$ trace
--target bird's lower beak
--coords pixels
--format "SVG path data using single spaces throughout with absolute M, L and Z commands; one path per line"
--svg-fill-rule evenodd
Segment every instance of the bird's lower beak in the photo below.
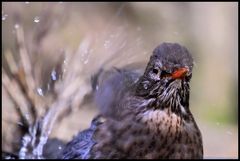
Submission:
M 184 67 L 182 68 L 180 68 L 173 72 L 170 77 L 174 79 L 182 79 L 184 76 L 185 78 L 185 76 L 189 70 L 188 68 Z

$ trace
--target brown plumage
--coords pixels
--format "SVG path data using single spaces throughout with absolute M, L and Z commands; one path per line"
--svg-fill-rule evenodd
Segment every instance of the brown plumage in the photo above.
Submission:
M 98 83 L 98 87 L 95 92 L 95 100 L 100 110 L 100 116 L 97 116 L 93 121 L 90 128 L 80 133 L 71 141 L 67 145 L 60 157 L 65 159 L 74 158 L 150 158 L 203 158 L 203 149 L 201 133 L 196 124 L 189 108 L 189 95 L 190 89 L 189 84 L 192 74 L 193 60 L 186 48 L 175 43 L 163 43 L 154 50 L 149 62 L 143 75 L 141 77 L 136 71 L 122 70 L 118 70 L 102 78 Z

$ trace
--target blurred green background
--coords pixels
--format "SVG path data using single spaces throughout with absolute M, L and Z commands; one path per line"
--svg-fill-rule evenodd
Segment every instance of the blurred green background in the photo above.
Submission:
M 99 47 L 93 48 L 96 50 L 102 46 L 107 50 L 98 52 L 94 51 L 93 59 L 100 61 L 112 56 L 111 50 L 123 49 L 118 54 L 119 59 L 111 64 L 118 67 L 135 62 L 147 62 L 152 51 L 156 46 L 163 42 L 177 42 L 187 47 L 194 57 L 195 63 L 191 85 L 191 90 L 190 107 L 202 132 L 203 138 L 205 158 L 238 158 L 238 152 L 238 46 L 238 2 L 181 2 L 177 3 L 159 2 L 149 2 L 95 3 L 80 2 L 76 3 L 68 2 L 41 3 L 25 2 L 3 2 L 2 7 L 2 57 L 10 50 L 16 58 L 19 57 L 16 48 L 15 40 L 16 38 L 16 30 L 20 24 L 23 26 L 26 40 L 31 47 L 31 36 L 38 30 L 45 27 L 51 23 L 51 29 L 46 33 L 40 33 L 46 36 L 41 43 L 41 49 L 47 57 L 56 57 L 56 53 L 64 49 L 72 51 L 78 50 L 79 45 L 84 38 L 90 35 L 101 35 L 90 37 L 95 41 L 99 42 Z M 97 110 L 90 108 L 82 108 L 71 114 L 71 117 L 64 120 L 58 128 L 54 129 L 52 136 L 68 140 L 81 129 L 86 128 Z M 13 105 L 8 101 L 8 97 L 4 91 L 2 91 L 2 103 L 3 127 L 7 129 L 1 134 L 6 135 L 11 132 L 10 126 L 3 121 L 12 117 L 9 112 Z M 44 14 L 51 12 L 51 22 L 45 21 Z M 9 145 L 2 135 L 2 148 L 8 148 Z M 89 69 L 93 74 L 97 67 L 92 65 L 94 69 Z M 4 58 L 1 64 L 5 65 Z M 109 45 L 112 46 L 107 51 Z M 92 76 L 89 74 L 84 77 Z M 80 118 L 80 121 L 75 121 Z

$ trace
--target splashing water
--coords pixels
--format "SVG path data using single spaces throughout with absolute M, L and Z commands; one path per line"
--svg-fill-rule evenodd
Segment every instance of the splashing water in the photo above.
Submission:
M 92 51 L 89 47 L 91 42 L 91 38 L 90 37 L 88 38 L 79 45 L 78 52 L 82 54 L 80 54 L 80 60 L 84 63 L 82 64 L 87 64 L 89 60 L 90 54 Z
M 28 151 L 26 147 L 27 147 L 27 144 L 31 141 L 31 137 L 29 135 L 25 135 L 22 139 L 22 146 L 19 152 L 19 158 L 22 159 L 26 159 L 26 155 L 27 151 Z
M 87 64 L 88 63 L 89 55 L 88 51 L 84 51 L 82 54 L 82 57 L 81 57 L 84 64 Z
M 37 92 L 40 96 L 44 96 L 43 91 L 41 88 L 37 88 Z
M 67 72 L 66 71 L 66 67 L 68 62 L 65 58 L 64 60 L 63 63 L 63 73 Z
M 19 24 L 15 24 L 14 27 L 16 29 L 20 28 L 19 27 Z
M 51 79 L 55 81 L 57 80 L 57 74 L 55 70 L 54 69 L 51 73 Z
M 40 21 L 40 17 L 36 16 L 35 18 L 34 16 L 34 21 L 35 23 L 39 23 Z
M 33 150 L 33 154 L 37 156 L 41 159 L 41 158 L 43 147 L 46 143 L 48 139 L 48 137 L 51 131 L 55 121 L 57 117 L 56 112 L 59 108 L 59 104 L 55 103 L 51 108 L 51 109 L 44 118 L 42 122 L 42 127 L 40 136 L 38 144 Z M 89 56 L 91 52 L 89 49 L 90 40 L 88 40 L 80 45 L 79 50 L 81 58 L 79 59 L 81 60 L 83 64 L 87 64 L 89 61 Z M 51 71 L 51 79 L 55 81 L 56 79 L 57 81 L 57 73 L 55 69 Z M 109 49 L 113 43 L 110 41 L 111 39 L 110 40 L 106 40 L 104 43 L 104 47 L 107 49 Z M 120 15 L 125 5 L 121 5 L 115 17 Z M 42 89 L 41 88 L 37 88 L 37 93 L 41 96 L 45 95 L 44 94 Z M 37 16 L 35 17 L 34 18 L 34 23 L 39 23 L 41 19 L 39 18 L 41 17 Z M 119 33 L 115 34 L 110 35 L 110 38 L 115 38 L 119 37 Z M 66 71 L 65 67 L 68 63 L 67 59 L 66 61 L 65 59 L 63 63 L 64 64 L 63 71 L 64 72 Z M 123 48 L 126 44 L 126 42 L 122 42 L 124 43 L 120 44 L 120 48 Z M 25 142 L 30 142 L 29 138 L 27 137 L 25 137 Z M 138 39 L 138 44 L 142 43 L 141 42 L 141 39 Z M 63 148 L 60 146 L 57 148 L 60 150 Z M 59 2 L 60 5 L 63 2 Z M 141 30 L 141 28 L 138 28 L 138 30 Z M 48 88 L 50 88 L 49 85 L 48 83 Z M 29 2 L 28 3 L 25 2 L 27 5 Z M 66 107 L 66 104 L 65 106 L 62 107 Z M 95 87 L 98 88 L 98 87 L 99 86 Z M 22 148 L 23 150 L 25 149 L 23 148 Z

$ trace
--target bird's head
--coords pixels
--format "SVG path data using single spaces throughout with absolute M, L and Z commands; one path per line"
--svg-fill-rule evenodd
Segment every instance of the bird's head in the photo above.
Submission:
M 155 107 L 173 107 L 178 106 L 177 104 L 181 105 L 184 107 L 188 107 L 189 93 L 189 84 L 192 74 L 193 63 L 193 59 L 190 54 L 186 48 L 176 43 L 163 43 L 154 49 L 153 53 L 147 66 L 144 75 L 138 80 L 136 91 L 137 95 L 141 96 L 147 99 L 155 99 L 154 103 L 156 103 Z

